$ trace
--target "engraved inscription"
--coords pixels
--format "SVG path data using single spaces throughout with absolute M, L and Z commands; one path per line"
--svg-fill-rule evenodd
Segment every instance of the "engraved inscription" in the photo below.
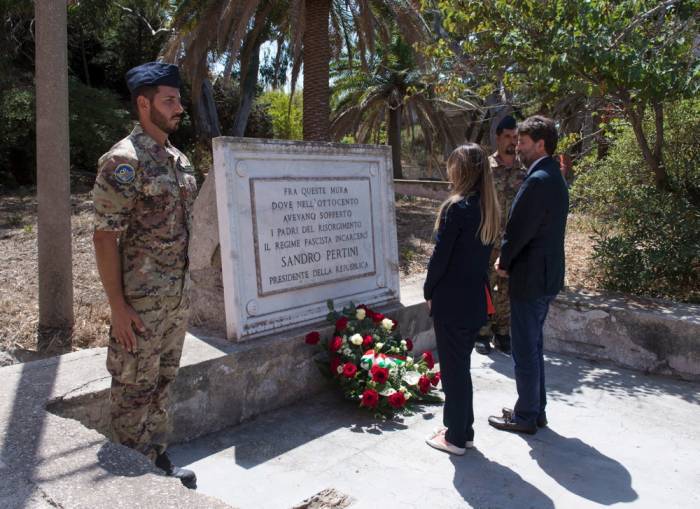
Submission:
M 299 178 L 254 178 L 250 180 L 253 213 L 258 293 L 263 295 L 334 282 L 339 280 L 376 274 L 375 263 L 370 178 Z

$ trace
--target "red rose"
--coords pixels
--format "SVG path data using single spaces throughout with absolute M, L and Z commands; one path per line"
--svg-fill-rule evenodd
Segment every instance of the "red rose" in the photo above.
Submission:
M 390 405 L 394 408 L 400 408 L 404 406 L 406 401 L 405 397 L 403 393 L 397 391 L 388 397 L 388 401 Z
M 426 351 L 422 353 L 422 357 L 426 362 L 427 365 L 429 369 L 433 369 L 435 362 L 434 364 L 434 359 L 431 351 Z
M 421 376 L 418 382 L 418 386 L 421 393 L 426 394 L 430 391 L 431 384 L 431 380 L 426 376 L 425 375 Z
M 348 322 L 348 318 L 343 316 L 336 321 L 336 329 L 338 332 L 342 332 L 347 326 Z
M 413 343 L 413 341 L 409 338 L 408 338 L 404 341 L 406 341 L 406 347 L 407 351 L 412 351 L 414 346 Z
M 385 317 L 383 314 L 379 313 L 373 313 L 372 318 L 375 323 L 380 323 Z
M 392 329 L 393 330 L 395 330 L 398 325 L 398 322 L 396 320 L 392 319 L 391 320 L 393 324 Z
M 366 389 L 363 393 L 361 397 L 361 405 L 370 408 L 374 408 L 377 406 L 379 399 L 379 395 L 376 391 L 371 389 Z
M 367 347 L 369 346 L 373 343 L 373 339 L 371 335 L 364 336 L 362 345 L 363 347 Z
M 389 371 L 387 368 L 383 368 L 375 365 L 369 370 L 372 376 L 372 380 L 378 383 L 383 384 L 388 380 L 389 376 Z
M 340 357 L 336 356 L 334 356 L 331 360 L 330 365 L 330 369 L 331 373 L 333 376 L 337 376 L 338 374 L 337 368 L 341 365 L 341 361 Z
M 434 386 L 437 386 L 441 379 L 441 374 L 442 373 L 438 372 L 434 374 L 431 380 L 431 384 Z
M 331 351 L 337 351 L 341 348 L 342 344 L 342 338 L 339 336 L 335 336 L 331 341 L 329 347 Z
M 354 376 L 357 371 L 357 367 L 352 363 L 348 362 L 344 364 L 343 369 L 343 375 L 348 378 L 350 378 L 354 377 Z
M 313 345 L 317 344 L 320 340 L 320 336 L 319 332 L 315 331 L 311 331 L 313 332 L 308 333 L 305 338 L 305 342 L 308 344 Z

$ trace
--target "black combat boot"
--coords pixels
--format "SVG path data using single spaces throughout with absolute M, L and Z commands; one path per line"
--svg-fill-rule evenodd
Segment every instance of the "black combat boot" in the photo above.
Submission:
M 507 334 L 503 335 L 499 334 L 494 334 L 494 345 L 497 350 L 509 355 L 511 354 L 511 337 Z
M 488 336 L 478 335 L 474 347 L 477 353 L 484 355 L 490 354 L 492 349 L 490 342 L 491 338 L 492 337 Z
M 184 486 L 190 489 L 196 489 L 197 485 L 197 481 L 195 473 L 193 471 L 175 466 L 171 461 L 166 451 L 158 456 L 155 461 L 156 466 L 165 472 L 166 476 L 178 478 Z

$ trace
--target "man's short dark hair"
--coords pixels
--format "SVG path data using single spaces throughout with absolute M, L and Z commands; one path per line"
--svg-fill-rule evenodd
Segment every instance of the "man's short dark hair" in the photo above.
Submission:
M 540 140 L 544 140 L 545 151 L 551 156 L 553 155 L 557 145 L 558 137 L 557 129 L 554 121 L 547 117 L 537 115 L 526 118 L 518 127 L 518 134 L 528 135 L 535 143 Z
M 147 85 L 136 88 L 132 91 L 131 96 L 131 111 L 133 119 L 138 120 L 138 109 L 137 98 L 141 95 L 145 97 L 150 101 L 152 101 L 158 90 L 158 85 Z
M 507 115 L 500 121 L 496 128 L 496 135 L 499 136 L 502 134 L 503 130 L 509 130 L 517 128 L 517 124 L 515 119 L 512 115 Z

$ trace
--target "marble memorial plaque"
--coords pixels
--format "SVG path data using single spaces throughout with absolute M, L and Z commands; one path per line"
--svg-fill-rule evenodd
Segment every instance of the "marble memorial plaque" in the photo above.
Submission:
M 261 335 L 280 328 L 288 328 L 319 320 L 327 314 L 326 301 L 332 298 L 339 307 L 350 301 L 375 305 L 399 299 L 398 268 L 393 183 L 388 147 L 261 140 L 221 137 L 214 140 L 214 161 L 227 331 L 228 338 L 240 340 Z

